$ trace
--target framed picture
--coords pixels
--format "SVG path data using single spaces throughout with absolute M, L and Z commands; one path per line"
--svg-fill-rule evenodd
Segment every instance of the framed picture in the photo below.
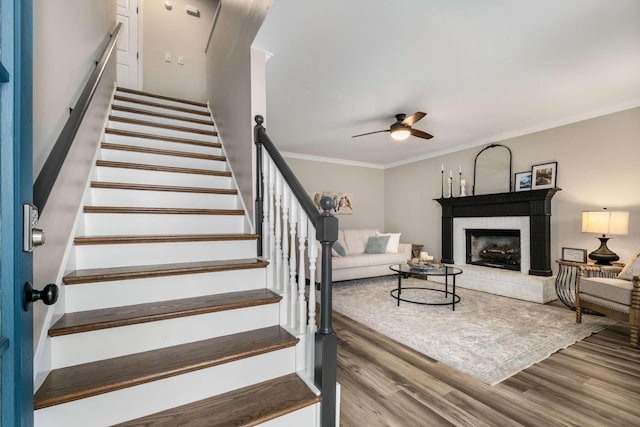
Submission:
M 521 172 L 515 173 L 515 191 L 526 191 L 531 189 L 532 179 L 532 171 L 527 171 L 525 172 Z
M 566 261 L 570 261 L 582 263 L 587 263 L 587 251 L 584 249 L 571 248 L 563 247 L 562 250 L 562 260 Z
M 548 163 L 535 165 L 532 168 L 532 178 L 531 189 L 545 189 L 552 188 L 556 187 L 557 167 L 557 162 L 552 162 Z
M 333 215 L 349 215 L 353 214 L 353 193 L 329 192 L 313 192 L 309 194 L 314 204 L 321 213 L 323 211 L 320 207 L 320 200 L 324 197 L 331 197 L 334 202 Z

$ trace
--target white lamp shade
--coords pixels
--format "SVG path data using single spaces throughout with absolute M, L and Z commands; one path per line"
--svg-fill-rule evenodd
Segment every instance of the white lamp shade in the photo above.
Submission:
M 629 212 L 619 211 L 604 211 L 586 211 L 582 212 L 582 232 L 602 234 L 605 235 L 624 235 L 628 234 Z

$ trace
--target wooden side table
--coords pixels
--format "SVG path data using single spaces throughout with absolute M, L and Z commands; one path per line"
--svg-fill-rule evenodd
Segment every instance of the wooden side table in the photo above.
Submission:
M 619 263 L 609 266 L 597 265 L 591 262 L 587 263 L 573 262 L 575 261 L 556 260 L 559 268 L 555 283 L 556 293 L 558 297 L 566 306 L 575 311 L 575 299 L 576 287 L 581 277 L 600 277 L 615 278 L 622 270 L 625 264 Z M 594 311 L 583 309 L 583 312 L 594 315 Z

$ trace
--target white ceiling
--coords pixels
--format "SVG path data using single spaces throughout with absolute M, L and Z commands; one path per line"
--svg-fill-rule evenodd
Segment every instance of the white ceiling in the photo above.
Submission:
M 634 107 L 640 106 L 640 0 L 397 0 L 392 2 L 383 0 L 276 0 L 253 45 L 273 54 L 267 65 L 267 126 L 269 135 L 282 152 L 390 166 L 503 139 Z M 429 114 L 414 127 L 436 136 L 428 141 L 412 137 L 403 143 L 394 142 L 387 133 L 352 139 L 351 135 L 385 129 L 394 122 L 395 113 L 410 114 L 419 110 Z

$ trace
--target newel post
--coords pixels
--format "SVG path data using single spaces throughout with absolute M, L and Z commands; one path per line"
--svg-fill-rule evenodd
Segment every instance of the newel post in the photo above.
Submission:
M 321 423 L 323 427 L 335 426 L 336 412 L 336 385 L 337 355 L 337 339 L 332 327 L 332 246 L 338 237 L 338 220 L 330 213 L 334 206 L 333 198 L 325 197 L 320 201 L 321 208 L 325 211 L 320 215 L 316 230 L 316 239 L 321 242 L 322 250 L 321 283 L 321 303 L 320 326 L 315 338 L 315 350 L 314 379 L 315 385 L 322 391 Z M 314 291 L 311 285 L 310 293 Z
M 264 132 L 264 128 L 262 125 L 265 119 L 260 115 L 256 115 L 255 120 L 256 124 L 254 128 L 254 140 L 256 147 L 256 173 L 255 177 L 256 181 L 255 219 L 255 228 L 258 236 L 257 241 L 257 256 L 262 258 L 263 252 L 263 238 L 262 234 L 263 214 L 263 182 L 262 147 L 261 132 Z

